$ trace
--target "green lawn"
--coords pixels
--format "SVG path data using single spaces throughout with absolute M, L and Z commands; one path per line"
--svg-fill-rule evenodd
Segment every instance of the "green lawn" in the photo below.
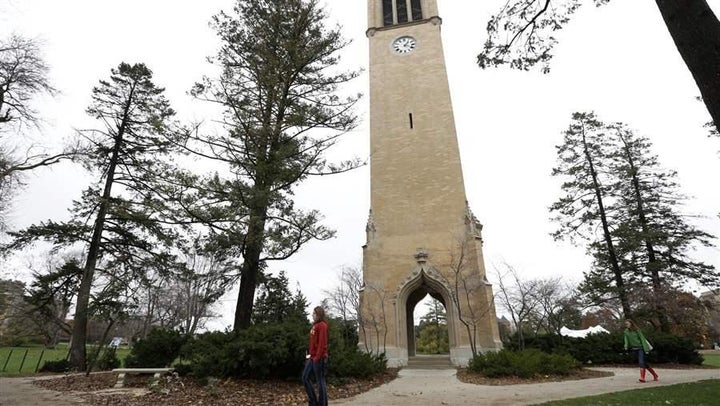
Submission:
M 575 406 L 598 405 L 606 406 L 651 405 L 682 405 L 705 406 L 717 405 L 720 385 L 720 380 L 707 380 L 698 382 L 643 389 L 633 390 L 580 398 L 542 403 L 542 405 L 563 406 Z
M 32 374 L 43 365 L 45 361 L 66 359 L 68 351 L 67 345 L 60 345 L 53 349 L 46 349 L 40 346 L 36 347 L 0 347 L 0 376 L 25 375 Z M 119 348 L 116 353 L 117 357 L 122 361 L 130 351 L 126 348 Z M 88 346 L 88 353 L 94 351 L 94 347 Z
M 708 365 L 720 367 L 720 353 L 714 353 L 712 354 L 703 354 L 704 360 L 703 365 Z

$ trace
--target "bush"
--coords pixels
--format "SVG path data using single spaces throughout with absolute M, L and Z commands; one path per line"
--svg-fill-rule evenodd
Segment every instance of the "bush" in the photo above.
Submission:
M 183 347 L 180 354 L 184 362 L 174 366 L 181 371 L 180 374 L 186 373 L 199 378 L 204 378 L 209 376 L 220 377 L 234 376 L 238 374 L 239 366 L 239 360 L 237 355 L 239 352 L 239 345 L 233 332 L 210 332 L 199 335 L 195 338 L 188 341 Z
M 674 363 L 699 365 L 703 363 L 703 358 L 695 348 L 691 339 L 686 338 L 664 333 L 651 333 L 646 337 L 652 344 L 654 348 L 649 355 L 649 362 L 662 363 Z
M 608 334 L 591 334 L 584 338 L 563 337 L 558 335 L 546 335 L 527 338 L 525 342 L 526 348 L 535 348 L 547 353 L 562 354 L 568 354 L 583 363 L 590 364 L 633 364 L 637 362 L 634 352 L 624 350 L 623 332 L 620 331 Z M 647 360 L 652 364 L 672 363 L 689 364 L 701 364 L 703 360 L 701 356 L 695 349 L 690 339 L 658 332 L 647 332 L 646 337 L 652 344 L 654 348 L 648 355 Z M 507 344 L 506 349 L 519 349 L 516 341 Z
M 186 338 L 176 331 L 164 329 L 155 329 L 150 332 L 146 338 L 140 340 L 134 344 L 130 352 L 124 362 L 125 367 L 131 368 L 138 367 L 165 367 L 171 364 L 178 356 Z
M 116 354 L 116 348 L 111 346 L 105 348 L 96 364 L 95 365 L 95 369 L 104 371 L 113 369 L 119 367 L 121 363 Z
M 39 372 L 66 372 L 70 370 L 71 366 L 69 360 L 61 359 L 63 360 L 47 361 L 43 365 L 39 370 Z
M 468 366 L 468 370 L 482 374 L 488 377 L 494 377 L 515 376 L 523 378 L 528 378 L 539 374 L 546 375 L 568 375 L 574 370 L 579 367 L 579 362 L 569 355 L 551 354 L 545 353 L 537 349 L 532 349 L 520 351 L 504 350 L 497 352 L 488 352 L 484 354 L 479 354 L 472 359 Z
M 191 375 L 200 378 L 211 376 L 220 378 L 230 376 L 253 378 L 277 378 L 298 377 L 304 365 L 309 327 L 307 323 L 297 322 L 286 322 L 282 323 L 258 324 L 241 331 L 236 335 L 231 332 L 213 332 L 202 334 L 183 348 L 182 355 L 191 365 Z
M 357 323 L 353 321 L 344 321 L 338 318 L 330 318 L 325 321 L 328 323 L 329 331 L 329 346 L 334 352 L 339 351 L 343 351 L 347 348 L 357 348 L 358 342 L 358 336 Z
M 191 375 L 199 379 L 210 377 L 222 378 L 231 376 L 249 378 L 299 378 L 305 365 L 305 358 L 308 342 L 309 323 L 295 321 L 279 323 L 258 324 L 241 331 L 236 335 L 232 332 L 211 332 L 205 333 L 188 342 L 181 351 L 183 362 L 175 365 L 179 373 Z M 330 325 L 328 373 L 332 379 L 340 379 L 346 377 L 367 377 L 384 371 L 386 366 L 384 355 L 372 355 L 358 350 L 356 346 L 349 347 L 343 337 L 342 332 Z
M 332 351 L 329 357 L 328 368 L 328 375 L 332 378 L 340 378 L 351 377 L 362 378 L 367 377 L 385 372 L 387 361 L 384 354 L 375 355 L 360 350 L 356 348 L 352 348 L 337 352 Z
M 238 354 L 240 365 L 240 376 L 244 377 L 261 378 L 273 377 L 280 378 L 295 377 L 300 376 L 304 364 L 307 347 L 309 327 L 307 323 L 291 322 L 272 324 L 260 324 L 242 331 L 239 335 L 239 349 Z

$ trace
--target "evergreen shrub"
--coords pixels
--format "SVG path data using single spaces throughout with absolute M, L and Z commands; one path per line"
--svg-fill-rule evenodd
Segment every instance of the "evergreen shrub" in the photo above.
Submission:
M 328 375 L 332 378 L 336 379 L 353 377 L 356 378 L 363 378 L 383 373 L 385 371 L 387 361 L 384 353 L 380 354 L 373 354 L 362 351 L 357 348 L 348 348 L 343 351 L 337 352 L 332 352 L 329 357 L 328 368 Z
M 182 347 L 187 338 L 176 331 L 165 329 L 153 329 L 146 338 L 140 340 L 134 344 L 130 352 L 123 362 L 126 368 L 160 367 L 165 367 L 171 364 L 178 356 Z
M 232 332 L 211 332 L 200 335 L 185 346 L 181 352 L 185 362 L 189 362 L 192 375 L 198 378 L 213 377 L 219 378 L 232 376 L 258 379 L 299 377 L 304 365 L 309 325 L 303 322 L 291 321 L 292 322 L 257 324 L 240 331 L 237 335 Z
M 215 331 L 201 334 L 190 340 L 183 346 L 180 355 L 183 361 L 173 366 L 180 375 L 188 374 L 198 378 L 217 377 L 219 378 L 238 375 L 239 373 L 239 344 L 233 332 L 225 332 Z
M 535 348 L 547 353 L 562 354 L 568 354 L 584 364 L 635 364 L 637 360 L 634 353 L 624 349 L 623 331 L 611 333 L 591 334 L 583 338 L 575 338 L 556 335 L 543 335 L 525 338 L 525 348 Z M 690 339 L 660 332 L 646 332 L 645 336 L 654 348 L 646 357 L 650 364 L 675 363 L 700 365 L 703 361 L 702 356 L 697 352 Z M 505 347 L 511 350 L 518 350 L 519 346 L 516 339 L 512 339 Z
M 96 363 L 90 355 L 88 358 L 88 365 L 92 365 L 93 370 L 100 370 L 104 371 L 113 369 L 117 368 L 121 365 L 121 361 L 117 358 L 116 353 L 116 348 L 108 346 L 104 349 Z
M 358 337 L 356 324 L 351 321 L 346 321 L 331 318 L 327 320 L 329 327 L 329 349 L 328 372 L 330 379 L 336 382 L 340 382 L 345 378 L 362 378 L 367 377 L 385 372 L 387 361 L 384 354 L 373 354 L 362 351 L 358 348 Z
M 39 370 L 39 372 L 66 372 L 70 370 L 71 366 L 69 360 L 63 359 L 59 360 L 54 360 L 46 361 L 43 365 Z
M 309 323 L 294 321 L 279 323 L 264 323 L 254 325 L 236 334 L 232 332 L 210 332 L 202 334 L 186 343 L 181 352 L 182 362 L 175 365 L 177 373 L 188 374 L 198 379 L 234 377 L 261 379 L 272 378 L 284 378 L 299 379 L 306 361 L 305 356 L 308 344 Z M 334 327 L 334 322 L 330 321 L 328 374 L 330 378 L 336 380 L 348 377 L 365 377 L 384 372 L 386 365 L 385 355 L 372 355 L 359 350 L 352 340 L 348 342 L 340 330 Z
M 568 375 L 580 366 L 579 362 L 569 355 L 549 354 L 536 349 L 530 349 L 518 351 L 504 349 L 498 352 L 489 352 L 475 356 L 468 365 L 468 370 L 490 377 L 497 377 L 514 376 L 524 378 L 528 378 L 538 375 Z

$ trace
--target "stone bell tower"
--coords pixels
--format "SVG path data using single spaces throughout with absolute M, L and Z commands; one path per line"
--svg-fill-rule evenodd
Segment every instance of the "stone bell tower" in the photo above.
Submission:
M 368 0 L 370 100 L 371 205 L 363 258 L 364 287 L 361 291 L 360 347 L 386 354 L 389 366 L 403 366 L 415 353 L 413 311 L 416 304 L 428 294 L 442 302 L 446 309 L 451 360 L 454 365 L 466 365 L 474 350 L 481 352 L 501 349 L 491 286 L 486 279 L 482 251 L 481 226 L 467 205 L 453 113 L 441 39 L 441 19 L 438 15 L 437 0 Z

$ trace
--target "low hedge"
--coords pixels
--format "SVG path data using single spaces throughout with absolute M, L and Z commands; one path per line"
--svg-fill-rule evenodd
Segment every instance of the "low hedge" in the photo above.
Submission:
M 567 375 L 573 372 L 580 366 L 579 362 L 569 355 L 549 354 L 536 349 L 530 349 L 519 351 L 508 350 L 504 349 L 498 352 L 489 352 L 475 356 L 469 363 L 468 370 L 493 378 L 498 377 L 513 376 L 527 378 L 539 375 Z
M 299 378 L 305 365 L 305 358 L 308 342 L 309 324 L 297 322 L 285 322 L 254 325 L 236 334 L 232 332 L 211 332 L 200 335 L 188 342 L 181 351 L 182 363 L 176 365 L 176 371 L 189 374 L 200 379 L 211 377 L 221 378 L 228 377 L 236 377 L 262 379 L 271 378 Z M 339 331 L 333 331 L 331 324 L 329 350 L 328 375 L 332 378 L 357 377 L 367 377 L 384 371 L 386 363 L 384 356 L 374 356 L 360 351 L 355 347 L 344 346 Z
M 165 329 L 153 329 L 146 337 L 140 340 L 133 345 L 131 351 L 124 361 L 124 366 L 128 368 L 141 368 L 166 367 L 172 363 L 178 356 L 179 352 L 187 338 L 176 331 Z
M 591 334 L 584 338 L 575 338 L 556 335 L 545 335 L 525 338 L 525 348 L 531 348 L 538 349 L 544 352 L 558 354 L 568 354 L 585 364 L 633 364 L 637 362 L 634 352 L 624 350 L 623 331 L 611 333 Z M 648 332 L 644 334 L 654 348 L 647 356 L 648 363 L 654 364 L 673 363 L 701 365 L 704 359 L 694 347 L 690 339 L 670 334 L 658 332 Z M 513 340 L 505 345 L 506 349 L 518 350 L 520 346 Z
M 62 372 L 68 372 L 72 367 L 69 361 L 70 360 L 62 359 L 60 360 L 52 360 L 46 361 L 43 365 L 39 370 L 39 372 L 55 372 L 53 373 Z

